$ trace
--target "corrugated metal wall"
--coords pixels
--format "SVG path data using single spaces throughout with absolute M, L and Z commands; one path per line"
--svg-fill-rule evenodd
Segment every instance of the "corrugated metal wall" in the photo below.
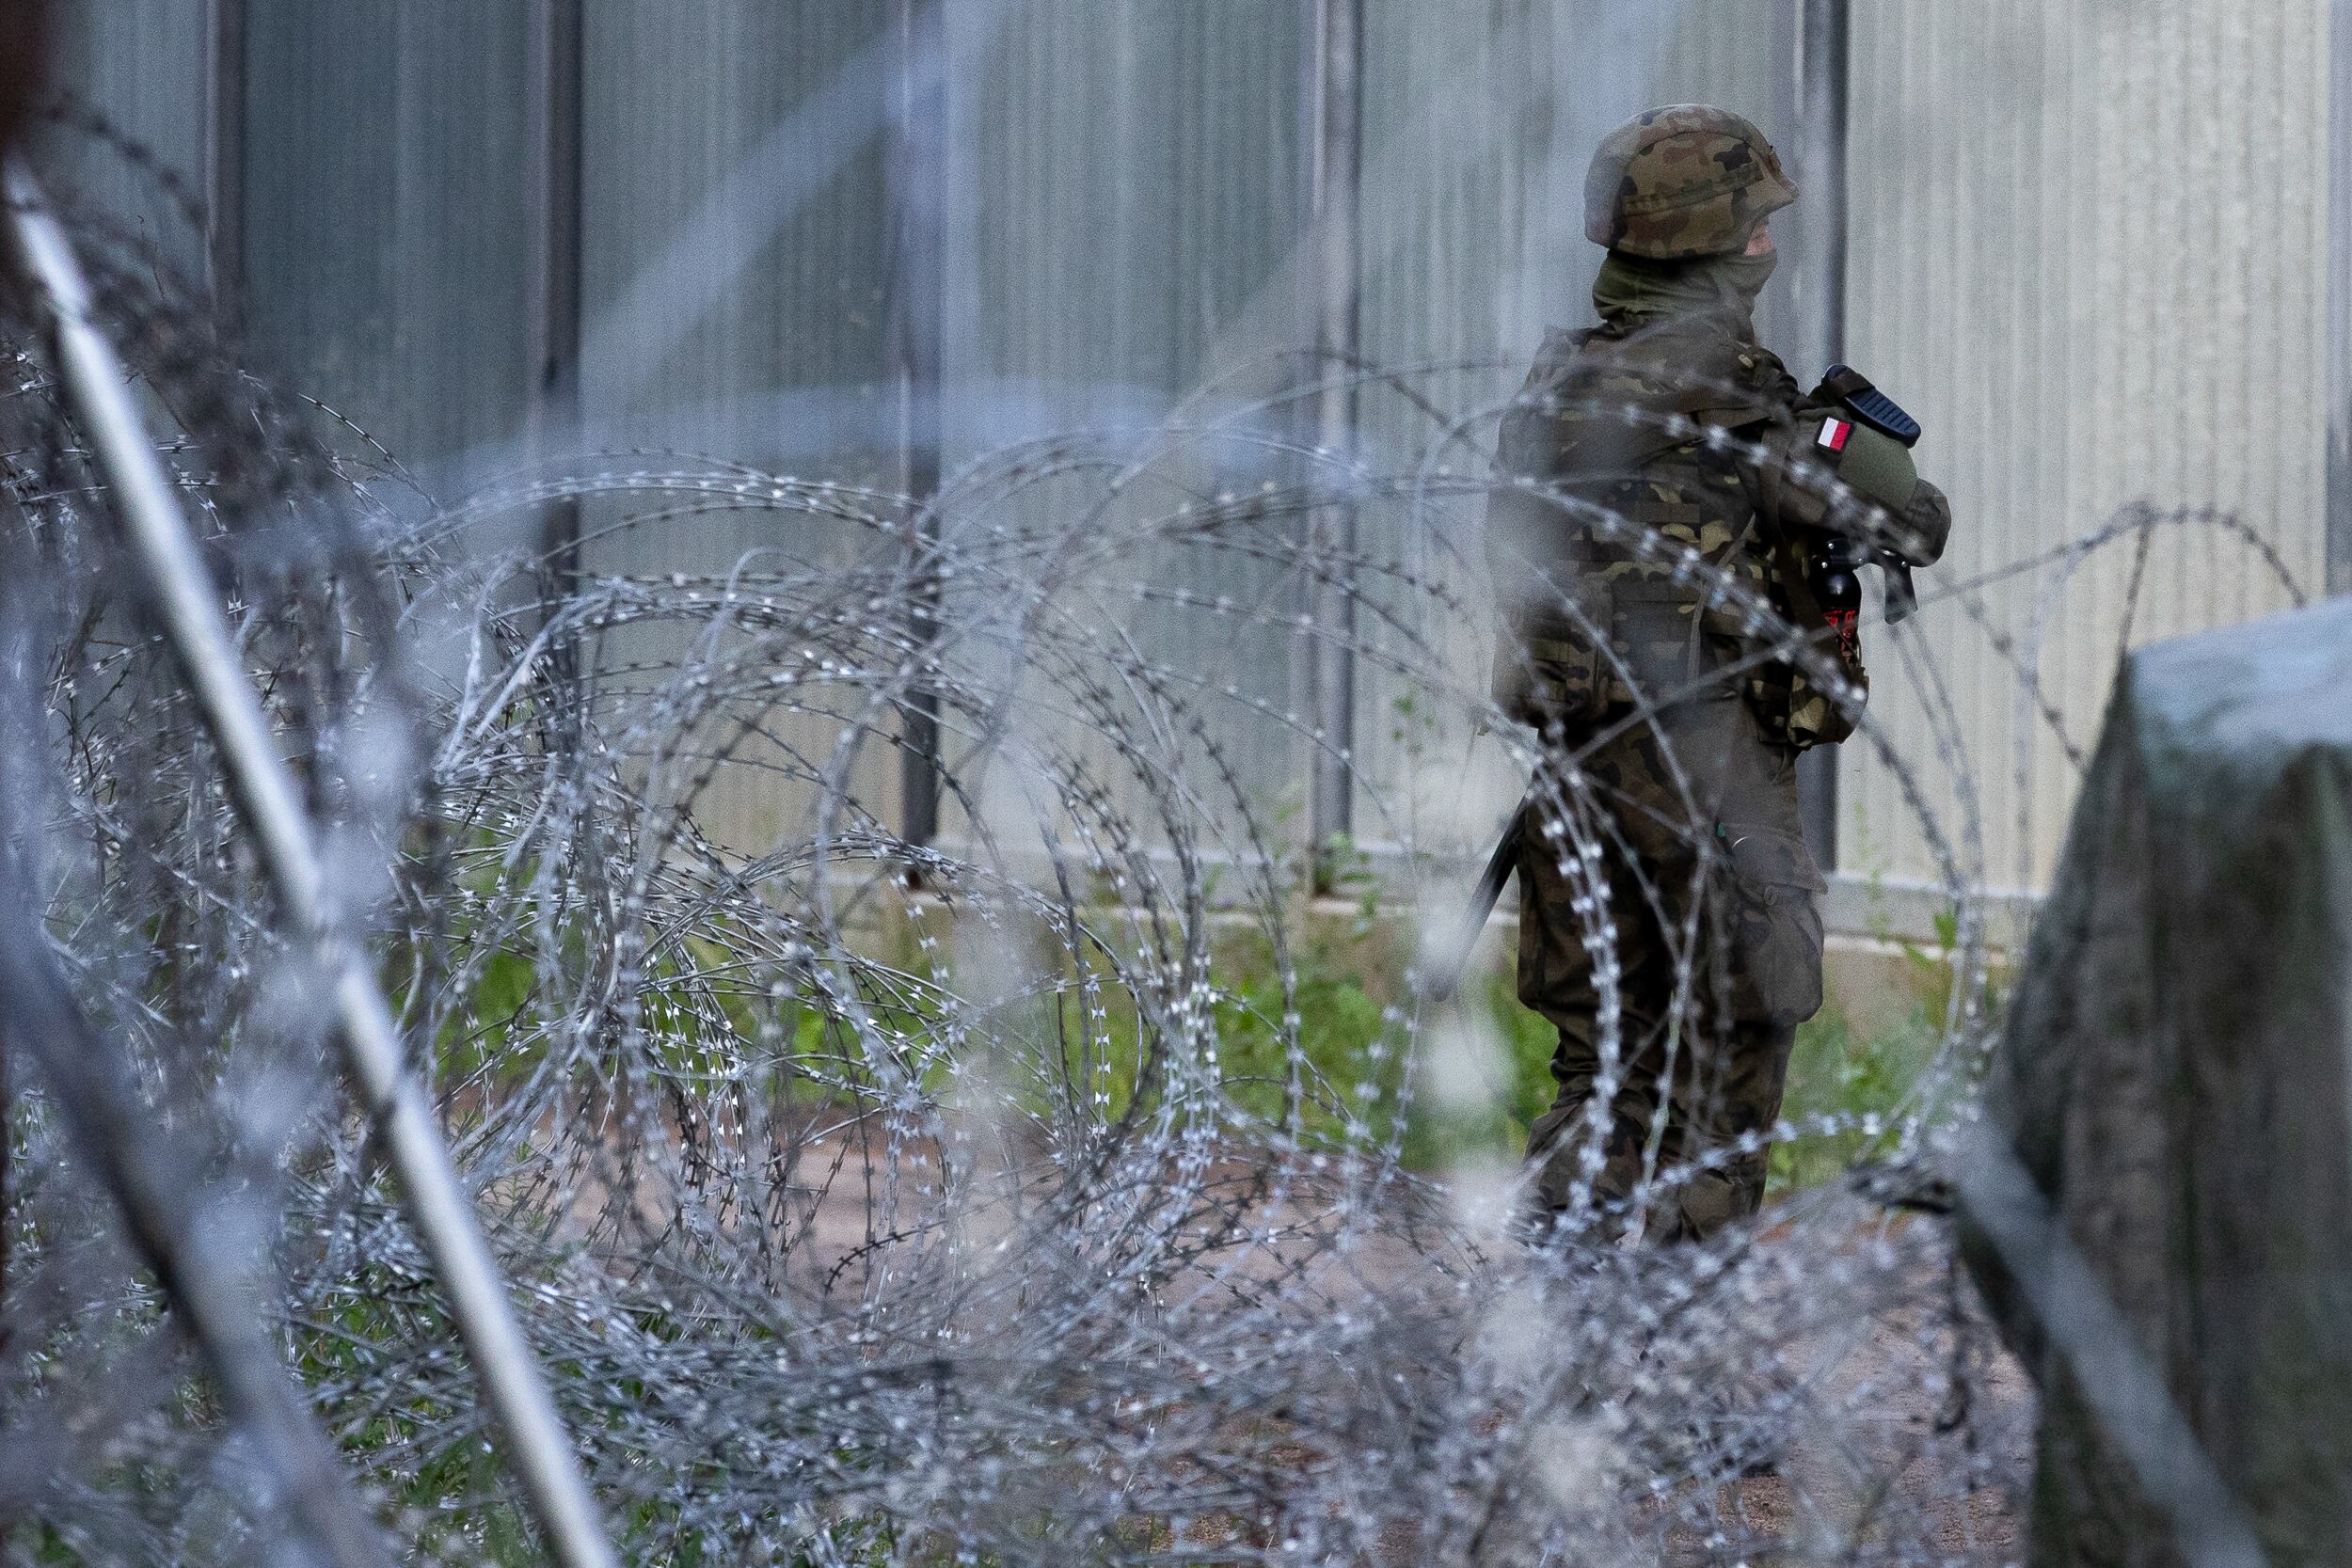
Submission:
M 881 478 L 872 454 L 891 450 L 890 416 L 883 393 L 886 211 L 882 136 L 887 105 L 889 0 L 597 0 L 584 8 L 582 126 L 583 413 L 596 445 L 655 444 L 795 467 L 818 460 L 837 477 Z
M 1162 0 L 1007 0 L 1007 4 L 950 7 L 944 374 L 950 462 L 1053 432 L 1093 431 L 1120 461 L 1184 397 L 1296 339 L 1295 261 L 1305 217 L 1302 164 L 1303 8 L 1166 5 Z M 1290 639 L 1275 626 L 1129 594 L 1104 595 L 1101 578 L 1085 583 L 1088 610 L 1060 618 L 1061 634 L 1109 638 L 1166 667 L 1179 700 L 1209 718 L 1241 788 L 1268 808 L 1296 791 L 1300 758 L 1282 728 L 1249 703 L 1288 705 Z M 1105 531 L 1168 514 L 1190 494 L 1249 486 L 1275 470 L 1267 449 L 1248 438 L 1190 440 L 1101 515 Z M 1058 690 L 1039 674 L 1013 718 L 1017 744 L 1069 749 L 1139 822 L 1156 815 L 1131 761 L 1056 718 L 1075 705 L 1067 680 L 1109 673 L 1113 660 L 1078 658 Z M 1120 550 L 1119 574 L 1157 590 L 1288 601 L 1285 588 L 1263 582 L 1265 565 L 1211 544 Z M 1096 515 L 1108 474 L 1090 467 L 1021 487 L 1018 515 L 1055 527 Z M 981 803 L 1011 845 L 1035 844 L 1031 802 L 1017 770 L 997 767 Z M 1182 736 L 1138 727 L 1188 771 L 1200 761 Z M 1255 376 L 1195 409 L 1214 420 L 1265 381 Z M 958 838 L 969 828 L 951 800 L 943 832 Z M 1133 718 L 1115 680 L 1098 696 Z M 961 746 L 951 735 L 945 750 L 952 768 Z
M 965 387 L 958 420 L 968 447 L 1069 424 L 1157 419 L 1211 367 L 1218 339 L 1273 280 L 1296 241 L 1301 217 L 1300 135 L 1303 26 L 1285 8 L 1166 5 L 1165 0 L 1014 0 L 998 8 L 950 8 L 951 221 L 947 378 Z M 991 418 L 980 391 L 1003 393 L 1003 411 Z
M 527 8 L 421 0 L 359 7 L 320 7 L 302 0 L 245 0 L 243 89 L 225 114 L 244 126 L 243 208 L 219 217 L 246 236 L 242 322 L 262 372 L 333 404 L 427 476 L 462 483 L 448 463 L 490 443 L 507 460 L 524 400 L 526 162 L 523 118 Z M 59 87 L 95 111 L 200 201 L 211 194 L 215 82 L 209 73 L 220 8 L 195 0 L 72 0 L 59 7 Z M 204 279 L 204 238 L 155 187 L 95 144 L 71 135 L 58 140 L 72 173 L 199 284 Z
M 246 319 L 265 368 L 335 405 L 446 493 L 469 483 L 464 454 L 509 441 L 516 435 L 527 387 L 526 226 L 530 197 L 523 110 L 528 7 L 410 0 L 398 4 L 322 7 L 306 0 L 246 0 L 245 233 Z
M 1962 528 L 1931 585 L 1952 587 L 2061 545 L 2135 501 L 2227 509 L 2315 585 L 2322 540 L 2328 2 L 1880 0 L 1853 8 L 1848 354 L 1926 419 L 1923 462 L 1954 494 Z M 1311 337 L 1312 8 L 1138 0 L 1005 0 L 948 6 L 945 367 L 950 459 L 1051 428 L 1145 422 L 1200 387 Z M 601 0 L 583 8 L 582 408 L 595 444 L 662 442 L 841 477 L 889 479 L 892 399 L 886 346 L 888 0 Z M 360 9 L 248 0 L 244 225 L 253 330 L 271 360 L 453 486 L 460 455 L 509 456 L 526 396 L 531 209 L 525 8 L 413 1 Z M 1506 397 L 1545 325 L 1581 323 L 1596 257 L 1580 233 L 1584 162 L 1606 128 L 1646 103 L 1707 98 L 1742 108 L 1796 154 L 1794 0 L 1365 0 L 1360 266 L 1363 350 L 1456 416 Z M 2045 876 L 2119 643 L 2256 612 L 2284 598 L 2253 551 L 2205 528 L 2093 556 L 2055 597 L 2046 574 L 1994 580 L 1922 617 L 1928 679 L 1915 690 L 1899 644 L 1878 637 L 1876 712 L 1975 876 L 2028 887 Z M 88 0 L 69 8 L 68 76 L 187 176 L 202 179 L 204 8 Z M 1470 842 L 1514 785 L 1493 747 L 1395 708 L 1401 688 L 1360 663 L 1359 837 Z M 1282 707 L 1296 702 L 1296 647 L 1279 634 L 1237 639 L 1232 621 L 1139 607 L 1128 629 L 1169 666 Z M 1843 762 L 1841 863 L 1861 878 L 1928 878 L 1935 866 L 1892 768 L 1851 746 Z M 1367 509 L 1366 551 L 1482 599 L 1474 504 Z M 606 546 L 599 566 L 708 571 L 765 544 L 821 553 L 825 540 L 723 517 Z M 1427 415 L 1378 391 L 1363 399 L 1364 438 L 1379 466 L 1481 467 L 1490 420 L 1438 454 Z M 1304 748 L 1283 730 L 1226 709 L 1251 790 L 1277 809 L 1303 787 Z M 1266 567 L 1200 550 L 1150 567 L 1164 582 L 1229 585 Z M 1180 478 L 1213 490 L 1267 471 L 1238 444 L 1201 447 Z M 1475 683 L 1486 648 L 1474 615 L 1418 626 Z M 753 839 L 789 812 L 749 772 L 722 790 Z M 2010 662 L 2040 617 L 2047 628 L 2036 672 L 2063 732 L 2042 723 Z M 1931 733 L 1940 687 L 1974 786 L 1964 810 Z M 1762 325 L 1804 378 L 1804 363 L 1784 277 Z M 1785 255 L 1804 255 L 1804 206 L 1781 222 Z
M 652 448 L 857 484 L 895 485 L 895 398 L 885 356 L 888 221 L 882 151 L 892 74 L 888 0 L 598 0 L 582 10 L 580 448 L 590 453 Z M 581 521 L 590 572 L 726 577 L 743 563 L 751 578 L 850 559 L 878 547 L 874 534 L 850 525 L 766 511 L 694 505 L 613 531 L 615 517 L 656 510 L 639 497 L 590 503 Z M 759 854 L 804 833 L 813 789 L 791 779 L 823 764 L 842 734 L 836 720 L 805 712 L 779 713 L 737 700 L 698 725 L 691 747 L 733 759 L 696 798 L 701 829 L 739 853 Z M 675 687 L 676 663 L 708 630 L 686 621 L 607 637 L 600 673 L 608 693 Z M 859 805 L 887 819 L 898 813 L 898 758 L 881 744 L 867 744 L 849 785 Z M 834 703 L 854 713 L 856 698 L 835 692 Z
M 206 69 L 208 32 L 205 8 L 186 0 L 109 0 L 57 8 L 56 72 L 61 92 L 103 113 L 109 123 L 145 156 L 199 193 L 204 188 L 209 104 Z M 119 155 L 73 138 L 59 138 L 71 179 L 83 195 L 116 214 L 192 277 L 201 278 L 201 239 L 150 179 L 126 167 Z
M 1877 0 L 1853 8 L 1850 356 L 1923 418 L 1922 467 L 1952 493 L 1959 524 L 1947 563 L 1931 577 L 1947 590 L 2062 545 L 2137 501 L 2234 513 L 2316 592 L 2324 540 L 2328 36 L 2327 1 L 2112 0 Z M 2131 545 L 2101 553 L 2045 606 L 2050 572 L 1988 581 L 1977 597 L 1993 633 L 2020 641 L 2047 615 L 2039 678 L 2063 719 L 2064 739 L 2021 708 L 2018 673 L 1958 601 L 1930 608 L 1921 625 L 1979 784 L 1982 874 L 1994 885 L 2039 886 L 2049 873 L 2076 777 L 2066 750 L 2094 741 L 2136 574 L 2141 578 L 2132 642 L 2236 619 L 2283 605 L 2287 596 L 2256 551 L 2206 527 L 2165 531 L 2140 564 Z M 1847 747 L 1840 860 L 1847 873 L 1930 878 L 1934 863 L 1902 801 L 1897 770 Z M 1882 638 L 1873 706 L 1907 756 L 1935 755 L 1922 703 Z M 1929 796 L 1956 836 L 1967 816 L 1940 782 Z

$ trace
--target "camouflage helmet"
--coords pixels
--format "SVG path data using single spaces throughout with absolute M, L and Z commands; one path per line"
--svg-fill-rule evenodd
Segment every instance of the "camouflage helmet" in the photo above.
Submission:
M 1635 256 L 1664 261 L 1734 252 L 1743 249 L 1758 220 L 1798 199 L 1772 145 L 1750 121 L 1727 111 L 1705 105 L 1677 105 L 1645 110 L 1605 137 L 1590 167 L 1585 192 L 1586 233 L 1597 244 Z

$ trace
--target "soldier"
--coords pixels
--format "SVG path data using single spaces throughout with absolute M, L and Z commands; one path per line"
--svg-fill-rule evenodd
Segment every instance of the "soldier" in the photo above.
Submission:
M 1586 183 L 1587 234 L 1609 250 L 1594 289 L 1598 328 L 1549 334 L 1502 430 L 1488 543 L 1511 632 L 1497 660 L 1497 702 L 1543 736 L 1547 758 L 1521 824 L 1518 997 L 1558 1028 L 1555 1102 L 1532 1129 L 1528 1154 L 1537 1203 L 1554 1215 L 1593 1200 L 1659 1242 L 1706 1239 L 1759 1206 L 1766 1173 L 1761 1141 L 1777 1117 L 1795 1028 L 1821 1005 L 1824 883 L 1800 833 L 1796 756 L 1851 734 L 1864 695 L 1853 566 L 1871 559 L 1888 567 L 1890 616 L 1903 608 L 1908 566 L 1933 562 L 1949 530 L 1948 505 L 1910 461 L 1918 427 L 1860 376 L 1839 368 L 1809 395 L 1756 339 L 1752 312 L 1777 261 L 1768 219 L 1798 198 L 1767 140 L 1744 119 L 1712 107 L 1677 106 L 1640 114 L 1603 141 Z M 1638 1214 L 1629 1211 L 1647 1168 L 1663 1176 Z

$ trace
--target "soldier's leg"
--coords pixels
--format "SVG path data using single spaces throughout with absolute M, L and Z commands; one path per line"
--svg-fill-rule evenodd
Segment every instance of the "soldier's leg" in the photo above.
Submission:
M 1564 847 L 1573 854 L 1571 841 L 1536 833 L 1520 863 L 1521 927 L 1518 979 L 1519 999 L 1559 1031 L 1551 1069 L 1558 1089 L 1551 1106 L 1531 1128 L 1527 1159 L 1534 1172 L 1536 1207 L 1555 1212 L 1574 1207 L 1579 1187 L 1588 1189 L 1593 1203 L 1606 1205 L 1631 1197 L 1643 1179 L 1645 1147 L 1663 1092 L 1659 1047 L 1672 993 L 1672 966 L 1642 870 L 1613 838 L 1600 858 L 1609 895 L 1604 906 L 1578 896 L 1578 885 L 1560 866 Z M 1617 1021 L 1613 1054 L 1605 1037 L 1588 936 L 1603 912 L 1618 975 L 1613 989 Z M 1592 1107 L 1601 1080 L 1612 1075 L 1618 1085 L 1608 1106 L 1597 1114 Z
M 1618 1071 L 1620 1086 L 1597 1128 L 1592 1111 L 1604 1056 L 1592 1015 L 1551 1018 L 1560 1034 L 1551 1068 L 1558 1088 L 1551 1107 L 1531 1126 L 1527 1158 L 1534 1171 L 1534 1206 L 1553 1214 L 1574 1209 L 1578 1185 L 1586 1187 L 1592 1206 L 1608 1206 L 1631 1197 L 1643 1180 L 1645 1145 L 1660 1093 L 1654 1072 L 1637 1052 L 1621 1052 Z
M 1719 1037 L 1698 1073 L 1678 1079 L 1673 1119 L 1683 1134 L 1677 1152 L 1687 1163 L 1688 1180 L 1676 1189 L 1672 1221 L 1661 1241 L 1704 1241 L 1759 1210 L 1766 1183 L 1768 1154 L 1761 1147 L 1750 1152 L 1732 1152 L 1745 1134 L 1765 1135 L 1778 1117 L 1796 1026 L 1788 1022 L 1755 1022 L 1734 1024 Z
M 1704 1240 L 1759 1209 L 1768 1164 L 1763 1148 L 1737 1152 L 1741 1139 L 1767 1137 L 1779 1114 L 1796 1027 L 1819 1009 L 1822 995 L 1822 930 L 1816 874 L 1795 832 L 1749 827 L 1726 829 L 1734 847 L 1731 863 L 1710 895 L 1717 906 L 1704 957 L 1710 981 L 1693 1052 L 1673 1078 L 1673 1119 L 1685 1133 L 1677 1154 L 1692 1161 L 1692 1173 L 1677 1199 L 1679 1239 Z
M 1712 854 L 1696 930 L 1694 1022 L 1667 1074 L 1672 1081 L 1668 1135 L 1661 1148 L 1661 1171 L 1679 1166 L 1666 1223 L 1651 1227 L 1657 1241 L 1705 1240 L 1760 1207 L 1766 1170 L 1765 1152 L 1733 1153 L 1743 1135 L 1767 1133 L 1778 1116 L 1796 1025 L 1817 1010 L 1821 997 L 1822 931 L 1819 901 L 1822 883 L 1799 833 L 1793 752 L 1766 741 L 1743 702 L 1685 704 L 1666 715 L 1666 731 L 1698 803 Z

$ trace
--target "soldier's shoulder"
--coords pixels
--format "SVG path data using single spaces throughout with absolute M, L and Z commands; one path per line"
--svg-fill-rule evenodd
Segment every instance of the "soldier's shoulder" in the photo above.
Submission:
M 1628 388 L 1645 387 L 1681 410 L 1724 424 L 1738 424 L 1776 417 L 1792 407 L 1800 392 L 1780 357 L 1724 322 L 1703 316 L 1668 318 L 1594 345 L 1591 372 Z
M 1592 336 L 1589 329 L 1549 328 L 1533 359 L 1528 374 L 1505 417 L 1506 424 L 1538 419 L 1550 413 L 1563 395 L 1571 395 L 1582 379 L 1580 366 L 1586 341 Z

